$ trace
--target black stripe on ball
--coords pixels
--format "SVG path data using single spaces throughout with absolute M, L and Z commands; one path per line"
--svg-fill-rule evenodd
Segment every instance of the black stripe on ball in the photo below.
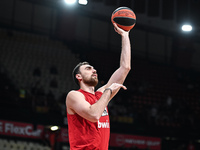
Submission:
M 113 13 L 114 14 L 118 11 L 122 9 L 125 9 L 133 11 L 133 10 L 127 7 L 120 7 L 116 9 Z
M 117 24 L 125 26 L 131 26 L 136 23 L 136 19 L 131 18 L 127 17 L 116 17 L 113 19 Z

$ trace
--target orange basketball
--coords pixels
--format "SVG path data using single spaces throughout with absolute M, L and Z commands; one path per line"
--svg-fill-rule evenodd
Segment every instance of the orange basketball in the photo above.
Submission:
M 116 23 L 118 27 L 119 27 L 124 30 L 127 31 L 131 30 L 135 25 L 136 23 L 136 16 L 134 12 L 130 8 L 126 7 L 120 7 L 118 8 L 112 13 L 111 20 L 112 23 Z

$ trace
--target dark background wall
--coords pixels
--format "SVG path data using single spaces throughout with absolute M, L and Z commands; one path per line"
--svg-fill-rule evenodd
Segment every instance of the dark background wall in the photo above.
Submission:
M 112 25 L 110 21 L 110 17 L 115 8 L 122 6 L 127 6 L 133 9 L 137 16 L 137 24 L 130 34 L 131 40 L 133 47 L 133 55 L 161 62 L 169 63 L 174 53 L 172 49 L 172 43 L 174 42 L 175 38 L 181 41 L 186 40 L 193 46 L 193 50 L 186 51 L 189 53 L 186 58 L 173 58 L 177 60 L 176 64 L 180 66 L 181 63 L 184 68 L 185 66 L 184 61 L 186 61 L 190 68 L 194 68 L 199 70 L 199 40 L 199 22 L 196 16 L 200 12 L 196 7 L 200 5 L 198 1 L 178 1 L 168 2 L 163 0 L 159 1 L 145 1 L 141 2 L 133 1 L 116 1 L 112 2 L 96 1 L 89 1 L 88 6 L 76 6 L 74 9 L 73 6 L 68 6 L 62 1 L 40 1 L 18 0 L 2 0 L 0 7 L 1 7 L 0 12 L 1 24 L 8 27 L 12 27 L 24 30 L 50 35 L 61 39 L 65 41 L 72 42 L 78 41 L 87 45 L 110 50 L 111 51 L 119 51 L 120 42 L 115 42 L 118 37 L 115 33 Z M 191 20 L 194 26 L 192 33 L 182 33 L 181 26 L 187 20 Z M 179 51 L 177 56 L 184 57 L 185 52 Z M 181 44 L 185 44 L 183 43 L 179 42 Z

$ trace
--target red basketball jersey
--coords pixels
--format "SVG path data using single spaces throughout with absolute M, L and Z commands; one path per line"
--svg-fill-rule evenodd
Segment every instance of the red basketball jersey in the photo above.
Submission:
M 83 118 L 77 114 L 73 114 L 73 115 L 67 113 L 68 121 L 68 130 L 69 136 L 70 150 L 108 150 L 108 147 L 110 135 L 110 125 L 108 111 L 107 107 L 106 107 L 103 113 L 98 122 L 93 123 Z M 80 92 L 85 95 L 85 100 L 91 104 L 91 105 L 95 103 L 95 102 L 99 100 L 102 94 L 101 92 L 95 92 L 95 95 L 88 92 L 84 91 L 81 89 L 77 90 Z

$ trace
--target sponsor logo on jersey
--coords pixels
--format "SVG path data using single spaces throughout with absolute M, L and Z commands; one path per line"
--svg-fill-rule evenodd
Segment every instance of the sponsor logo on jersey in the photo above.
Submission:
M 106 107 L 103 112 L 101 116 L 107 116 L 108 114 L 107 107 Z
M 107 122 L 102 122 L 98 121 L 98 128 L 110 128 L 110 126 L 108 120 L 105 121 Z

